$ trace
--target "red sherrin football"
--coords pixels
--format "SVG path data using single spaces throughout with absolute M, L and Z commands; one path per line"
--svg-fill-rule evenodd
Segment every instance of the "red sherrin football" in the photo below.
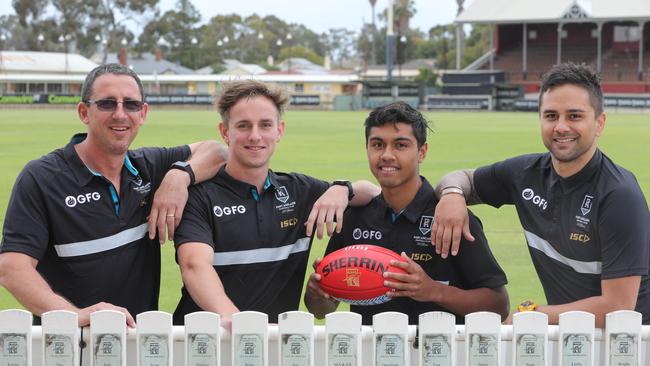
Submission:
M 384 303 L 392 299 L 385 294 L 391 289 L 384 285 L 383 272 L 388 271 L 398 273 L 406 273 L 403 269 L 389 265 L 391 260 L 403 261 L 403 257 L 388 249 L 373 245 L 358 244 L 342 248 L 325 256 L 316 268 L 316 273 L 321 275 L 320 287 L 326 292 L 338 300 L 357 305 L 372 305 Z

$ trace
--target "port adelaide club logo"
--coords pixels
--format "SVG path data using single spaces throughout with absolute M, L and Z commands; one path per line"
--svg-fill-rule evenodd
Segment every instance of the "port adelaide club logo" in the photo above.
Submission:
M 289 192 L 285 186 L 280 186 L 275 188 L 274 194 L 276 199 L 280 203 L 275 208 L 282 213 L 288 213 L 293 212 L 296 204 L 295 200 L 291 200 Z

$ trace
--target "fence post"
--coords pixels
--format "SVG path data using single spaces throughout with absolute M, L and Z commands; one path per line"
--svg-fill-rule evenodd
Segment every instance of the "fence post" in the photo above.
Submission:
M 291 366 L 295 365 L 308 366 L 314 366 L 314 323 L 312 314 L 300 311 L 291 311 L 279 314 L 278 355 L 279 360 L 278 365 L 283 366 Z
M 465 320 L 465 354 L 467 358 L 467 365 L 471 366 L 488 365 L 502 365 L 501 354 L 501 319 L 500 315 L 490 312 L 477 312 L 466 315 Z
M 21 365 L 32 366 L 32 324 L 33 318 L 31 313 L 23 310 L 2 310 L 0 313 L 0 366 Z
M 136 346 L 137 350 L 137 366 L 143 366 L 157 365 L 160 366 L 172 366 L 173 355 L 172 330 L 172 316 L 168 313 L 157 311 L 150 311 L 138 314 L 136 318 L 137 328 Z
M 184 320 L 185 327 L 184 340 L 184 348 L 185 352 L 184 363 L 187 366 L 220 366 L 221 362 L 221 330 L 220 315 L 215 313 L 200 311 L 185 315 Z
M 79 365 L 79 337 L 80 329 L 78 326 L 78 316 L 76 312 L 58 310 L 60 311 L 50 311 L 42 314 L 42 358 L 44 366 L 74 366 Z
M 90 315 L 90 366 L 126 366 L 126 317 L 124 313 L 113 310 L 103 310 L 95 312 Z
M 586 366 L 594 366 L 594 348 L 595 317 L 593 314 L 581 311 L 571 311 L 560 314 L 559 319 L 558 354 L 558 365 L 563 366 L 581 365 Z
M 545 366 L 549 364 L 548 359 L 548 316 L 543 313 L 532 311 L 528 311 L 513 314 L 512 361 L 512 365 L 526 365 Z
M 396 312 L 384 312 L 373 315 L 373 328 L 374 332 L 373 339 L 373 366 L 409 366 L 408 332 L 408 315 Z
M 326 361 L 325 366 L 343 365 L 352 366 L 362 366 L 362 347 L 361 324 L 362 318 L 360 314 L 349 312 L 334 312 L 326 315 L 325 332 L 325 357 Z
M 268 315 L 260 312 L 250 311 L 239 312 L 232 315 L 232 366 L 268 366 Z
M 453 366 L 457 365 L 456 354 L 457 352 L 455 315 L 444 312 L 428 312 L 419 315 L 419 335 L 418 366 L 446 365 Z
M 605 350 L 605 366 L 641 366 L 641 346 L 642 314 L 634 311 L 628 311 L 622 310 L 609 313 L 606 316 L 606 325 L 605 338 L 602 343 Z

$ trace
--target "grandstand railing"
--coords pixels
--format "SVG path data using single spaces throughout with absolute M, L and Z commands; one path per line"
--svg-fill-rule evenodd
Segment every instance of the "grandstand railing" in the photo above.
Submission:
M 407 324 L 408 318 L 405 314 L 389 312 L 375 315 L 372 326 L 362 326 L 359 314 L 344 312 L 328 314 L 324 325 L 315 325 L 312 314 L 297 311 L 280 314 L 279 324 L 268 324 L 266 313 L 244 312 L 233 315 L 231 331 L 221 328 L 218 314 L 203 312 L 188 314 L 185 326 L 172 326 L 171 315 L 163 312 L 148 312 L 137 315 L 137 329 L 126 329 L 124 314 L 114 311 L 102 311 L 91 314 L 91 327 L 77 328 L 77 314 L 65 311 L 43 313 L 42 326 L 32 326 L 32 314 L 21 310 L 0 310 L 0 366 L 36 365 L 147 366 L 207 365 L 224 366 L 349 366 L 470 365 L 475 366 L 510 365 L 533 366 L 543 365 L 582 366 L 644 366 L 650 347 L 650 327 L 641 325 L 641 314 L 631 311 L 618 311 L 606 315 L 606 329 L 594 329 L 594 314 L 578 311 L 561 314 L 559 325 L 548 325 L 546 314 L 534 312 L 517 313 L 513 317 L 513 325 L 502 325 L 499 314 L 480 312 L 466 315 L 466 325 L 456 325 L 454 315 L 435 311 L 420 315 L 418 326 Z

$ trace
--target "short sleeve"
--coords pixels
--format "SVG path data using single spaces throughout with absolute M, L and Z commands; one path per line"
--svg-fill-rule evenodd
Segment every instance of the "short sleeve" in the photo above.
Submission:
M 144 158 L 151 175 L 151 179 L 155 186 L 158 186 L 173 163 L 177 161 L 184 161 L 190 158 L 191 151 L 188 145 L 183 145 L 178 147 L 166 148 L 143 148 L 135 150 L 134 152 L 142 154 Z
M 608 279 L 636 275 L 647 275 L 650 261 L 650 213 L 645 199 L 638 186 L 631 188 L 621 187 L 609 193 L 599 207 L 599 213 L 597 230 L 600 238 L 602 254 L 602 279 Z
M 516 192 L 515 184 L 517 177 L 521 175 L 528 159 L 524 156 L 509 159 L 476 169 L 473 176 L 475 189 L 481 201 L 494 207 L 499 207 L 505 204 L 514 204 L 514 192 Z
M 0 245 L 0 252 L 20 252 L 39 260 L 43 258 L 48 247 L 50 229 L 47 210 L 44 197 L 34 176 L 36 172 L 34 163 L 30 163 L 25 167 L 16 180 L 8 205 L 3 228 L 2 241 Z
M 190 242 L 198 242 L 207 244 L 214 247 L 213 232 L 211 225 L 212 219 L 211 215 L 212 210 L 208 203 L 209 199 L 205 195 L 203 184 L 199 184 L 189 188 L 189 195 L 182 219 L 174 234 L 174 242 L 176 248 L 185 243 Z

